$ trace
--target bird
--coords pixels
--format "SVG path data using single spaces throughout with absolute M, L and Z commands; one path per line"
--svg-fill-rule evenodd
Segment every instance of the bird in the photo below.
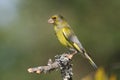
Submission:
M 60 43 L 70 50 L 71 51 L 77 51 L 77 53 L 79 53 L 87 59 L 93 67 L 95 69 L 97 69 L 97 66 L 90 56 L 88 54 L 84 48 L 83 47 L 77 36 L 75 34 L 73 30 L 69 24 L 68 24 L 66 20 L 63 16 L 59 14 L 54 14 L 56 15 L 51 16 L 48 21 L 48 23 L 53 24 L 54 28 L 55 34 L 57 37 Z

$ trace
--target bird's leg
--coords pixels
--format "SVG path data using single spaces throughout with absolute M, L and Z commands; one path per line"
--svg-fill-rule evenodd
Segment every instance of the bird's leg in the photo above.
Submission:
M 70 59 L 72 59 L 72 58 L 76 53 L 77 55 L 77 51 L 75 49 L 74 51 L 70 51 L 68 55 L 66 56 Z
M 74 52 L 74 54 L 78 53 L 78 51 L 72 48 L 69 48 L 69 54 L 73 54 Z

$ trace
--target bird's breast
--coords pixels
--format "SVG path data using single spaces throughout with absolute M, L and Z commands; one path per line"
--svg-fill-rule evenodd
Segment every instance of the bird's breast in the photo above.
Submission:
M 63 44 L 65 46 L 69 45 L 68 44 L 68 42 L 63 34 L 62 30 L 58 30 L 56 33 L 56 35 L 58 38 L 58 39 L 62 45 Z

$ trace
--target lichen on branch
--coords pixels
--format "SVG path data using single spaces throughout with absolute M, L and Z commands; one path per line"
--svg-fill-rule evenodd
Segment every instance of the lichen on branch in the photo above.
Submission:
M 75 52 L 71 53 L 67 54 L 69 53 L 65 53 L 61 55 L 56 55 L 55 57 L 55 61 L 54 62 L 50 59 L 48 60 L 48 64 L 46 66 L 42 66 L 31 68 L 28 69 L 28 72 L 31 73 L 39 73 L 37 74 L 46 73 L 52 71 L 56 69 L 60 69 L 63 80 L 72 80 L 72 74 L 73 76 L 72 69 L 72 64 L 71 63 L 72 57 L 77 53 Z

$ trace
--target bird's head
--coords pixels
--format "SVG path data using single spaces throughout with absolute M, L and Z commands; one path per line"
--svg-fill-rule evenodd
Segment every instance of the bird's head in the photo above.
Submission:
M 50 18 L 48 21 L 48 23 L 50 23 L 56 25 L 63 24 L 61 23 L 65 22 L 65 20 L 63 16 L 59 15 L 54 15 L 51 17 Z

